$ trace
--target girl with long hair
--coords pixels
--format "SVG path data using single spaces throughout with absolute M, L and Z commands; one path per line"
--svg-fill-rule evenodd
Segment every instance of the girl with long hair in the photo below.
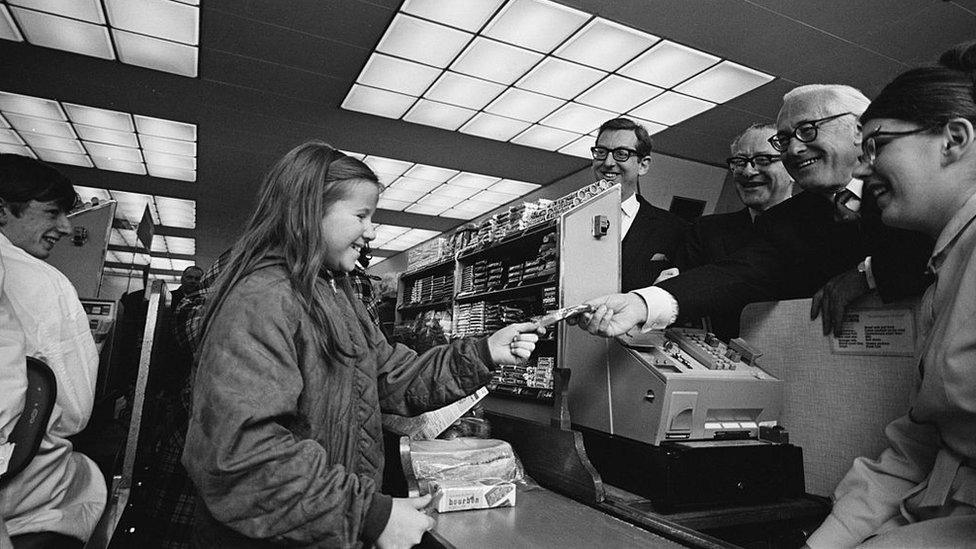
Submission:
M 218 281 L 203 317 L 203 335 L 194 385 L 192 412 L 182 460 L 204 505 L 198 505 L 194 543 L 202 547 L 263 547 L 280 544 L 321 547 L 410 547 L 434 524 L 421 510 L 430 498 L 392 498 L 379 492 L 384 467 L 380 411 L 410 416 L 457 400 L 487 383 L 494 364 L 510 364 L 529 357 L 538 338 L 533 323 L 514 324 L 484 338 L 466 338 L 417 354 L 402 345 L 391 346 L 354 296 L 344 275 L 353 269 L 361 250 L 376 236 L 371 222 L 382 187 L 367 165 L 315 140 L 292 149 L 273 166 L 263 182 L 257 207 Z

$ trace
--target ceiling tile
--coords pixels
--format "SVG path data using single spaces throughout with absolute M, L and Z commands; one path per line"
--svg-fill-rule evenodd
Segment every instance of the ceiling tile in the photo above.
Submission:
M 441 0 L 406 0 L 403 4 L 402 11 L 454 27 L 473 32 L 479 31 L 505 0 L 466 0 L 462 2 L 445 2 Z
M 375 50 L 381 52 L 441 68 L 446 67 L 461 51 L 474 35 L 469 33 L 399 13 L 395 17 Z
M 564 100 L 515 88 L 510 88 L 484 109 L 485 111 L 502 116 L 530 122 L 537 122 L 564 104 Z
M 555 56 L 606 71 L 614 71 L 659 41 L 658 37 L 597 17 L 584 27 L 554 52 Z
M 477 36 L 450 66 L 453 71 L 507 85 L 514 83 L 543 57 L 541 54 Z
M 479 113 L 458 130 L 461 132 L 500 141 L 507 141 L 530 126 L 530 122 L 522 121 L 487 113 Z
M 668 91 L 656 97 L 638 108 L 631 111 L 634 116 L 667 125 L 674 125 L 708 110 L 714 107 L 713 103 Z
M 672 42 L 664 40 L 618 71 L 622 75 L 653 85 L 664 87 L 670 87 L 719 62 L 718 57 Z
M 167 0 L 103 0 L 111 27 L 140 34 L 152 36 L 189 45 L 197 45 L 199 41 L 199 8 Z
M 140 136 L 147 135 L 187 141 L 196 141 L 197 137 L 197 128 L 195 124 L 188 123 L 156 118 L 139 115 L 134 115 L 135 125 Z
M 695 97 L 717 103 L 723 103 L 763 85 L 773 80 L 772 76 L 729 61 L 723 61 L 677 86 L 673 90 Z
M 54 120 L 66 121 L 67 119 L 63 110 L 57 101 L 30 96 L 21 95 L 8 92 L 0 92 L 0 109 L 6 113 L 14 113 L 29 116 L 49 119 Z
M 99 127 L 114 130 L 128 132 L 134 131 L 134 127 L 131 116 L 127 113 L 68 103 L 64 103 L 63 106 L 69 118 L 73 123 Z
M 114 29 L 112 35 L 121 62 L 147 68 L 194 78 L 198 76 L 198 48 L 189 45 Z
M 499 84 L 448 71 L 445 71 L 423 96 L 428 99 L 472 109 L 481 109 L 506 89 Z
M 580 135 L 580 134 L 538 125 L 534 125 L 511 140 L 511 142 L 523 145 L 554 151 L 564 146 Z
M 25 131 L 21 131 L 20 135 L 27 143 L 32 148 L 41 148 L 78 154 L 84 154 L 85 151 L 78 140 L 74 139 L 69 139 Z
M 457 170 L 420 164 L 416 164 L 405 172 L 403 176 L 437 182 L 445 182 L 460 172 Z
M 390 187 L 390 189 L 402 189 L 417 192 L 429 192 L 437 187 L 442 183 L 421 179 L 417 179 L 401 176 Z
M 47 162 L 53 162 L 91 168 L 93 164 L 87 155 L 83 153 L 79 154 L 57 150 L 52 150 L 36 147 L 34 147 L 34 150 L 40 160 Z
M 429 87 L 440 74 L 440 70 L 424 65 L 380 54 L 372 54 L 356 82 L 361 84 L 418 97 Z
M 421 99 L 404 115 L 403 120 L 440 128 L 452 131 L 456 130 L 473 116 L 478 111 Z
M 528 90 L 565 99 L 571 99 L 605 77 L 607 73 L 581 65 L 555 58 L 549 57 L 541 62 L 515 84 L 519 88 Z
M 115 57 L 106 27 L 80 21 L 11 6 L 10 10 L 27 40 L 32 44 L 110 60 Z
M 8 0 L 9 4 L 70 18 L 77 19 L 97 24 L 104 24 L 105 20 L 98 0 L 74 0 L 67 2 L 60 0 Z
M 139 147 L 139 143 L 134 132 L 125 132 L 79 124 L 75 124 L 74 128 L 81 139 L 88 141 L 92 141 L 111 144 L 128 147 Z
M 587 134 L 597 129 L 605 122 L 617 117 L 616 113 L 570 102 L 542 120 L 540 124 L 547 126 L 569 131 L 579 134 Z
M 21 42 L 25 39 L 17 28 L 12 16 L 9 11 L 6 5 L 0 4 L 0 39 Z
M 549 53 L 584 24 L 591 17 L 583 12 L 546 0 L 510 0 L 485 28 L 484 35 L 498 40 L 544 53 Z
M 341 106 L 344 109 L 390 118 L 399 119 L 416 100 L 413 97 L 384 90 L 354 84 Z
M 70 139 L 76 138 L 76 134 L 69 123 L 53 120 L 28 116 L 5 112 L 4 114 L 7 121 L 16 129 L 21 132 L 30 132 Z
M 616 112 L 626 112 L 663 92 L 664 89 L 616 75 L 609 76 L 576 98 L 575 101 L 592 106 Z

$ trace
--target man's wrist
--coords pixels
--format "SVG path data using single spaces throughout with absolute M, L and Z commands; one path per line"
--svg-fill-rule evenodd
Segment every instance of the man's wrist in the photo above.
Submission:
M 641 331 L 645 332 L 658 329 L 662 329 L 674 323 L 678 315 L 678 304 L 675 298 L 668 292 L 657 286 L 653 286 L 636 290 L 629 293 L 635 294 L 642 300 L 645 307 L 645 319 Z

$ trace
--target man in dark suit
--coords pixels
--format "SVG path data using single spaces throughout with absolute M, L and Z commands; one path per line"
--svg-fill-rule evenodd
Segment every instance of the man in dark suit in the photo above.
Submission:
M 203 269 L 195 265 L 186 268 L 182 273 L 180 281 L 181 286 L 171 292 L 171 310 L 175 312 L 179 304 L 188 293 L 195 291 L 199 288 L 201 280 L 204 274 Z
M 781 154 L 783 163 L 803 192 L 764 213 L 756 225 L 759 235 L 732 257 L 682 273 L 657 285 L 626 294 L 616 294 L 589 301 L 598 309 L 580 322 L 591 333 L 614 337 L 642 325 L 644 329 L 661 328 L 675 322 L 730 310 L 755 301 L 814 296 L 811 318 L 822 315 L 824 334 L 838 330 L 847 304 L 876 287 L 882 299 L 888 301 L 921 293 L 928 281 L 924 273 L 933 242 L 922 234 L 883 227 L 877 207 L 868 196 L 860 197 L 861 181 L 851 178 L 860 153 L 860 135 L 857 119 L 870 101 L 858 91 L 848 86 L 807 85 L 787 93 L 777 119 L 778 132 L 770 141 Z
M 645 128 L 629 119 L 617 118 L 606 122 L 600 127 L 595 145 L 592 149 L 594 174 L 597 178 L 621 184 L 622 290 L 627 291 L 652 284 L 663 270 L 671 266 L 682 244 L 687 223 L 677 215 L 652 205 L 639 195 L 639 178 L 647 175 L 651 162 L 650 155 L 653 143 Z
M 727 257 L 747 245 L 753 237 L 755 231 L 754 222 L 761 213 L 789 198 L 792 192 L 793 181 L 780 160 L 780 155 L 767 140 L 776 132 L 776 125 L 757 123 L 751 125 L 731 142 L 731 155 L 727 160 L 736 192 L 745 207 L 735 212 L 703 216 L 692 223 L 691 229 L 686 236 L 684 250 L 678 255 L 677 264 L 682 271 L 699 266 L 709 264 Z M 741 307 L 732 312 L 727 314 L 717 313 L 710 315 L 711 330 L 725 341 L 738 336 Z

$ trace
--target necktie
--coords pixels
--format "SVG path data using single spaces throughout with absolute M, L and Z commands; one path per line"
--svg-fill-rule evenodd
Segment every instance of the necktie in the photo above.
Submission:
M 843 189 L 834 196 L 834 201 L 835 209 L 834 216 L 836 221 L 841 222 L 849 222 L 858 220 L 860 216 L 859 212 L 860 198 L 854 192 L 849 189 Z

